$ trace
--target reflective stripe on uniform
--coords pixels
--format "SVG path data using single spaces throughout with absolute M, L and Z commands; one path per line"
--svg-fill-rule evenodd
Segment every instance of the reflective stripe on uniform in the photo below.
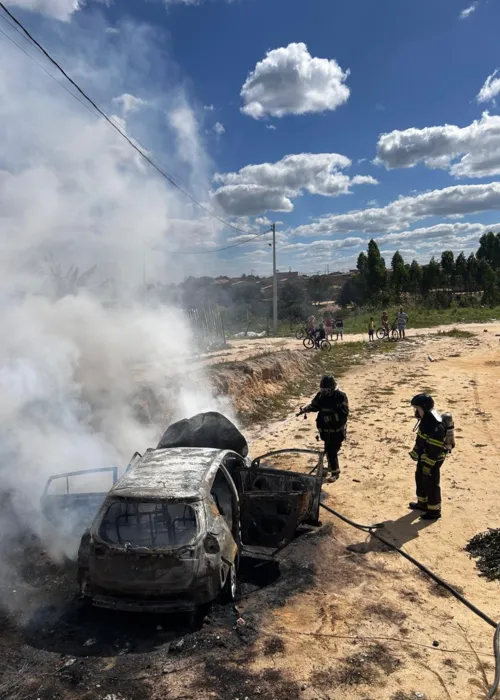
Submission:
M 423 433 L 419 430 L 417 434 L 418 436 L 430 444 L 434 446 L 440 447 L 444 447 L 444 441 L 440 440 L 437 440 L 424 433 Z
M 421 456 L 421 461 L 426 465 L 431 466 L 429 467 L 435 466 L 438 460 L 433 460 L 430 458 L 425 454 Z
M 422 497 L 418 496 L 417 499 L 418 502 L 423 504 L 427 504 L 428 502 L 428 498 L 426 497 Z
M 428 504 L 428 510 L 435 511 L 440 511 L 441 509 L 441 504 L 437 504 L 433 505 Z

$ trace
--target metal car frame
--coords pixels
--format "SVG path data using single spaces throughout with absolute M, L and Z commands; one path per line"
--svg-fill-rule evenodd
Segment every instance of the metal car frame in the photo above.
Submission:
M 146 459 L 155 459 L 160 451 L 149 450 L 142 458 L 137 452 L 119 482 L 115 467 L 55 475 L 49 479 L 42 498 L 42 510 L 50 520 L 60 528 L 68 521 L 71 533 L 75 534 L 75 519 L 70 517 L 73 503 L 78 505 L 76 521 L 81 530 L 87 528 L 81 540 L 78 558 L 79 581 L 82 594 L 97 606 L 136 611 L 166 612 L 174 610 L 191 610 L 223 593 L 231 599 L 235 594 L 237 570 L 241 553 L 250 548 L 262 548 L 271 555 L 284 547 L 292 540 L 299 525 L 317 525 L 323 472 L 323 453 L 315 450 L 292 449 L 269 452 L 254 459 L 250 464 L 237 453 L 227 450 L 208 450 L 213 458 L 196 497 L 187 502 L 195 509 L 199 525 L 196 540 L 182 548 L 136 548 L 107 544 L 100 535 L 100 526 L 110 503 L 120 497 L 120 484 L 128 473 L 136 477 L 138 498 L 145 499 L 140 485 L 141 463 Z M 114 487 L 108 492 L 69 494 L 69 478 L 103 471 L 113 472 Z M 293 472 L 268 466 L 273 456 L 300 453 L 317 456 L 317 464 L 309 473 Z M 219 474 L 226 480 L 231 492 L 233 522 L 229 522 L 214 490 L 215 481 Z M 67 493 L 62 496 L 50 496 L 49 486 L 57 478 L 66 479 Z M 110 568 L 114 568 L 112 589 L 105 587 Z M 186 460 L 198 448 L 183 448 Z M 152 493 L 147 498 L 161 500 L 161 495 Z M 178 580 L 171 575 L 175 570 L 183 580 Z M 165 502 L 174 502 L 174 493 Z M 91 518 L 85 523 L 84 512 Z M 167 453 L 180 448 L 161 451 Z M 95 508 L 92 519 L 90 511 Z

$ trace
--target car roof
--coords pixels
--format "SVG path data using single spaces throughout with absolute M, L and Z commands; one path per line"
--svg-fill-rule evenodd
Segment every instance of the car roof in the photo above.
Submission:
M 109 496 L 141 498 L 151 498 L 155 497 L 175 501 L 197 501 L 202 500 L 209 495 L 211 484 L 223 457 L 229 451 L 209 448 L 168 448 L 164 449 L 148 449 L 139 461 L 133 464 L 118 481 L 110 491 Z

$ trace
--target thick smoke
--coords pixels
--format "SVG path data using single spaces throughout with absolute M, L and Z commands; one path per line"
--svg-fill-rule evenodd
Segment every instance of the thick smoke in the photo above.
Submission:
M 43 534 L 43 520 L 33 516 L 47 476 L 59 472 L 126 464 L 134 451 L 154 446 L 169 421 L 216 407 L 208 386 L 191 372 L 192 337 L 186 318 L 180 310 L 144 300 L 143 276 L 163 284 L 179 281 L 187 271 L 168 250 L 211 244 L 219 230 L 200 216 L 184 197 L 156 175 L 107 124 L 88 112 L 12 45 L 0 37 L 0 232 L 3 250 L 0 262 L 0 491 L 15 505 L 15 518 L 20 528 L 30 511 L 30 525 Z M 39 26 L 47 45 L 62 56 L 71 73 L 111 110 L 118 110 L 117 122 L 148 143 L 199 198 L 205 197 L 210 165 L 202 140 L 199 120 L 185 90 L 172 79 L 176 67 L 158 47 L 160 39 L 150 28 L 126 24 L 111 33 L 97 13 L 80 25 L 67 24 L 53 37 L 50 23 Z M 13 536 L 14 521 L 10 521 L 0 525 L 0 554 L 6 551 Z M 52 553 L 57 553 L 59 543 L 52 541 Z

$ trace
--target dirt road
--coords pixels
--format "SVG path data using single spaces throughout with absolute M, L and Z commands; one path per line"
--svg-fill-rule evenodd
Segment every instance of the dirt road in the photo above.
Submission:
M 474 563 L 463 550 L 468 539 L 478 532 L 500 525 L 498 506 L 500 498 L 498 417 L 500 413 L 500 362 L 499 325 L 472 326 L 477 336 L 468 340 L 433 337 L 405 347 L 395 356 L 387 356 L 351 371 L 340 383 L 349 396 L 352 409 L 349 434 L 341 460 L 342 476 L 338 483 L 324 487 L 329 505 L 362 523 L 388 521 L 386 531 L 401 546 L 459 588 L 492 618 L 500 620 L 499 585 L 479 578 Z M 424 697 L 429 700 L 485 698 L 486 678 L 492 680 L 491 629 L 452 598 L 446 597 L 397 554 L 381 551 L 376 542 L 366 542 L 363 535 L 335 519 L 331 537 L 315 550 L 317 574 L 313 588 L 291 599 L 268 621 L 267 627 L 281 634 L 288 647 L 279 664 L 295 677 L 307 678 L 321 667 L 334 683 L 339 680 L 339 660 L 346 659 L 368 683 L 364 685 L 355 674 L 340 689 L 324 683 L 324 697 L 388 700 Z M 407 454 L 412 445 L 414 419 L 407 403 L 413 394 L 423 390 L 431 391 L 439 407 L 453 412 L 457 429 L 457 448 L 443 468 L 443 518 L 435 523 L 423 522 L 405 506 L 413 496 L 413 464 Z M 276 431 L 252 444 L 254 453 L 291 446 L 315 446 L 314 422 L 298 419 L 276 426 Z M 370 640 L 384 645 L 379 661 L 370 662 Z M 337 545 L 358 544 L 360 553 L 331 554 Z M 353 581 L 345 571 L 347 562 L 364 570 Z M 325 513 L 324 522 L 332 519 Z
M 492 629 L 426 579 L 406 561 L 325 513 L 322 527 L 298 538 L 274 562 L 246 563 L 242 572 L 242 598 L 237 608 L 217 606 L 196 633 L 189 633 L 184 621 L 83 610 L 77 602 L 73 568 L 62 570 L 39 553 L 33 543 L 20 543 L 12 561 L 23 561 L 24 579 L 6 590 L 17 605 L 15 617 L 0 615 L 0 647 L 5 673 L 0 682 L 0 699 L 81 700 L 379 700 L 482 700 L 493 677 Z M 463 549 L 470 536 L 499 524 L 500 481 L 498 475 L 500 436 L 497 426 L 500 413 L 500 324 L 469 327 L 477 335 L 467 340 L 435 335 L 415 337 L 390 353 L 374 354 L 367 364 L 354 366 L 342 379 L 341 386 L 348 393 L 352 411 L 348 439 L 341 454 L 341 480 L 324 488 L 326 503 L 362 523 L 386 521 L 385 534 L 461 590 L 493 619 L 500 619 L 499 584 L 484 581 Z M 408 399 L 421 390 L 431 390 L 439 408 L 452 410 L 457 428 L 457 449 L 443 466 L 443 518 L 437 522 L 421 522 L 406 506 L 413 497 L 413 464 L 407 455 L 412 445 L 414 420 Z M 316 447 L 314 420 L 296 419 L 290 411 L 290 418 L 253 431 L 251 454 L 287 447 Z
M 229 340 L 227 349 L 208 354 L 198 361 L 201 364 L 207 364 L 245 360 L 258 355 L 285 349 L 303 350 L 302 342 L 294 338 L 274 337 L 269 338 L 245 339 Z M 424 336 L 441 331 L 446 331 L 453 327 L 474 332 L 482 331 L 485 325 L 473 324 L 462 324 L 446 325 L 430 328 L 408 329 L 408 337 L 412 338 Z M 334 347 L 337 342 L 342 343 L 368 341 L 368 333 L 360 333 L 344 335 L 344 340 L 331 341 Z M 494 327 L 494 324 L 488 324 L 488 327 Z

